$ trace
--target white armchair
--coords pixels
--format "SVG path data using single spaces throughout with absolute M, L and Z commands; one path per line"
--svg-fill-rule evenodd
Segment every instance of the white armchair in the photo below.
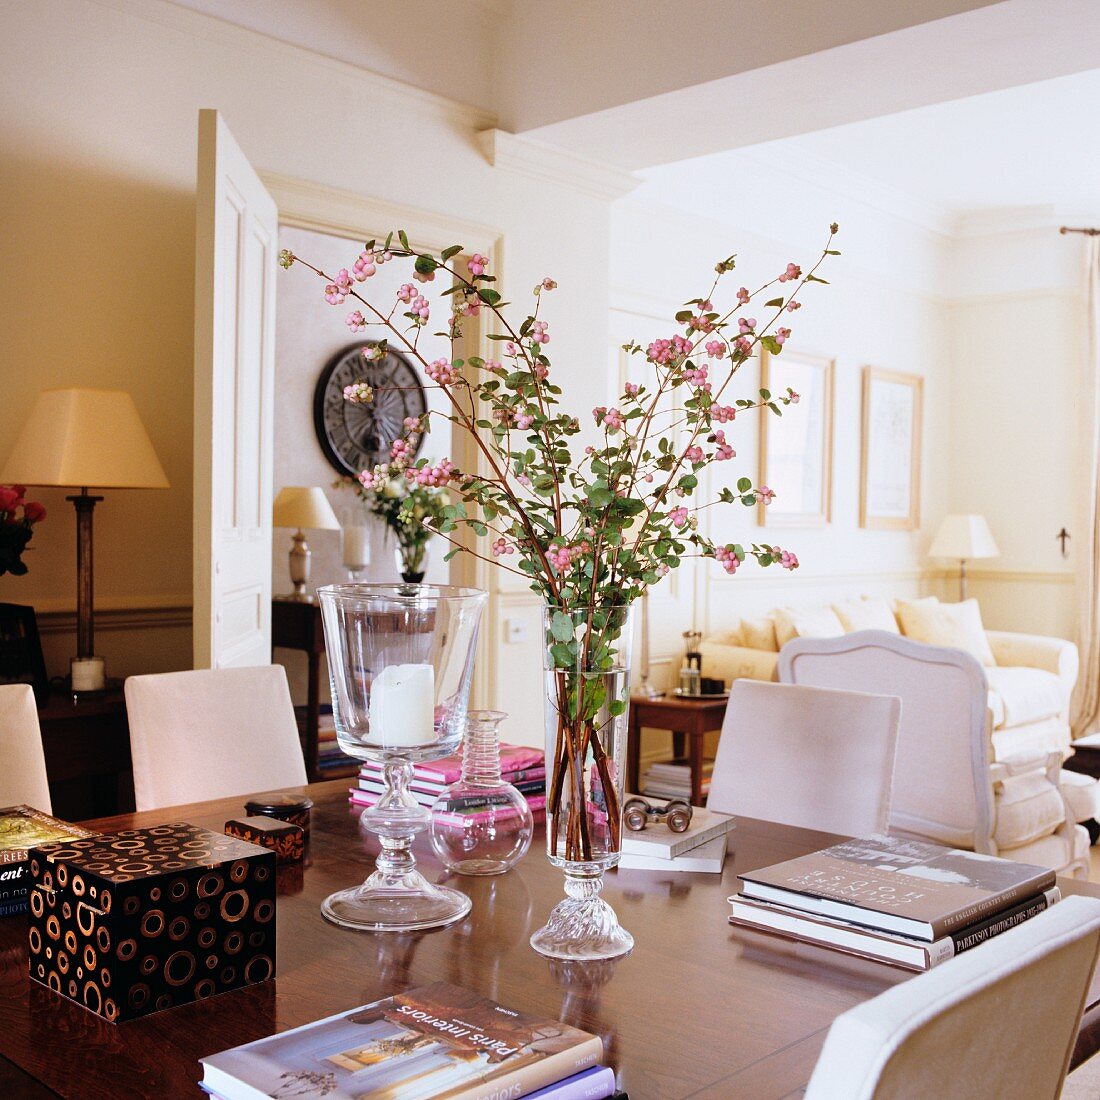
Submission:
M 965 651 L 924 644 L 882 631 L 867 631 L 829 639 L 794 639 L 780 653 L 778 673 L 781 682 L 892 694 L 903 700 L 889 822 L 893 832 L 1045 866 L 1080 877 L 1087 877 L 1089 836 L 1078 824 L 1059 784 L 1062 755 L 1057 749 L 1027 750 L 993 761 L 987 679 L 979 662 Z

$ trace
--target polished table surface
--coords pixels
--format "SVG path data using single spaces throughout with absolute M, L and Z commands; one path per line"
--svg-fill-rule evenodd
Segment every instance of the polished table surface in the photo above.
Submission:
M 371 869 L 377 842 L 358 831 L 358 812 L 348 806 L 346 780 L 304 787 L 314 799 L 311 866 L 280 873 L 277 977 L 271 982 L 115 1026 L 28 980 L 25 915 L 0 920 L 0 1082 L 12 1096 L 147 1097 L 199 1096 L 200 1057 L 399 992 L 440 980 L 461 984 L 516 1009 L 558 1018 L 603 1036 L 606 1056 L 631 1100 L 694 1098 L 779 1098 L 801 1095 L 835 1016 L 911 975 L 880 964 L 733 928 L 726 920 L 738 873 L 822 848 L 836 838 L 820 833 L 742 818 L 730 836 L 730 855 L 723 875 L 617 871 L 607 874 L 605 895 L 637 942 L 632 954 L 619 960 L 589 965 L 553 963 L 535 954 L 526 941 L 562 895 L 562 877 L 543 858 L 541 829 L 528 856 L 508 875 L 480 879 L 452 876 L 447 880 L 473 897 L 473 911 L 465 921 L 446 929 L 418 934 L 362 934 L 331 926 L 320 916 L 319 903 L 330 891 L 361 881 Z M 98 824 L 106 829 L 184 820 L 218 830 L 242 809 L 244 797 L 110 818 Z M 1094 981 L 1078 1054 L 1091 1054 L 1100 1035 L 1100 986 Z M 440 879 L 440 867 L 422 838 L 415 849 L 425 874 Z M 1063 881 L 1064 891 L 1100 895 L 1100 887 Z

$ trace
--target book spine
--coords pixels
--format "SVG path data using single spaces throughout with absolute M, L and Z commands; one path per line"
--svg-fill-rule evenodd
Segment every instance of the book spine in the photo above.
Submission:
M 943 945 L 943 949 L 951 949 L 947 957 L 953 957 L 975 947 L 1039 914 L 1061 899 L 1061 891 L 1055 887 L 1044 893 L 1021 902 L 1006 912 L 1000 913 L 966 929 L 961 930 L 932 945 L 930 949 L 930 965 L 936 965 L 942 958 L 931 959 L 931 954 Z
M 592 1036 L 584 1042 L 567 1050 L 556 1053 L 503 1074 L 490 1081 L 482 1081 L 454 1094 L 451 1100 L 517 1100 L 577 1074 L 597 1064 L 603 1054 L 602 1040 L 597 1036 Z
M 1037 882 L 1033 882 L 1015 887 L 1003 893 L 989 897 L 930 923 L 933 941 L 950 936 L 954 933 L 964 931 L 971 925 L 988 917 L 999 917 L 1012 907 L 1032 899 L 1038 893 L 1044 893 L 1055 886 L 1055 873 L 1051 871 L 1049 877 Z
M 613 1095 L 615 1091 L 615 1079 L 614 1072 L 609 1066 L 600 1066 L 589 1069 L 529 1095 L 527 1100 L 602 1100 Z

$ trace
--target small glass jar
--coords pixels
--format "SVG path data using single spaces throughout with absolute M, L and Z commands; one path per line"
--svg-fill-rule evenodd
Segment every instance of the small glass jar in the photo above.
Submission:
M 515 787 L 501 778 L 499 726 L 508 715 L 498 711 L 469 711 L 465 736 L 460 779 L 441 793 L 432 806 L 431 841 L 436 854 L 450 870 L 463 875 L 494 875 L 509 871 L 529 849 L 533 832 L 533 816 L 527 801 Z

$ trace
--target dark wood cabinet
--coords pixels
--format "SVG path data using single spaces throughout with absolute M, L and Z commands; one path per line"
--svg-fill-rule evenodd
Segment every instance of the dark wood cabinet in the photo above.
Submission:
M 107 691 L 77 698 L 69 691 L 53 691 L 38 710 L 54 816 L 75 821 L 133 811 L 135 805 L 129 735 L 124 695 L 120 685 Z

